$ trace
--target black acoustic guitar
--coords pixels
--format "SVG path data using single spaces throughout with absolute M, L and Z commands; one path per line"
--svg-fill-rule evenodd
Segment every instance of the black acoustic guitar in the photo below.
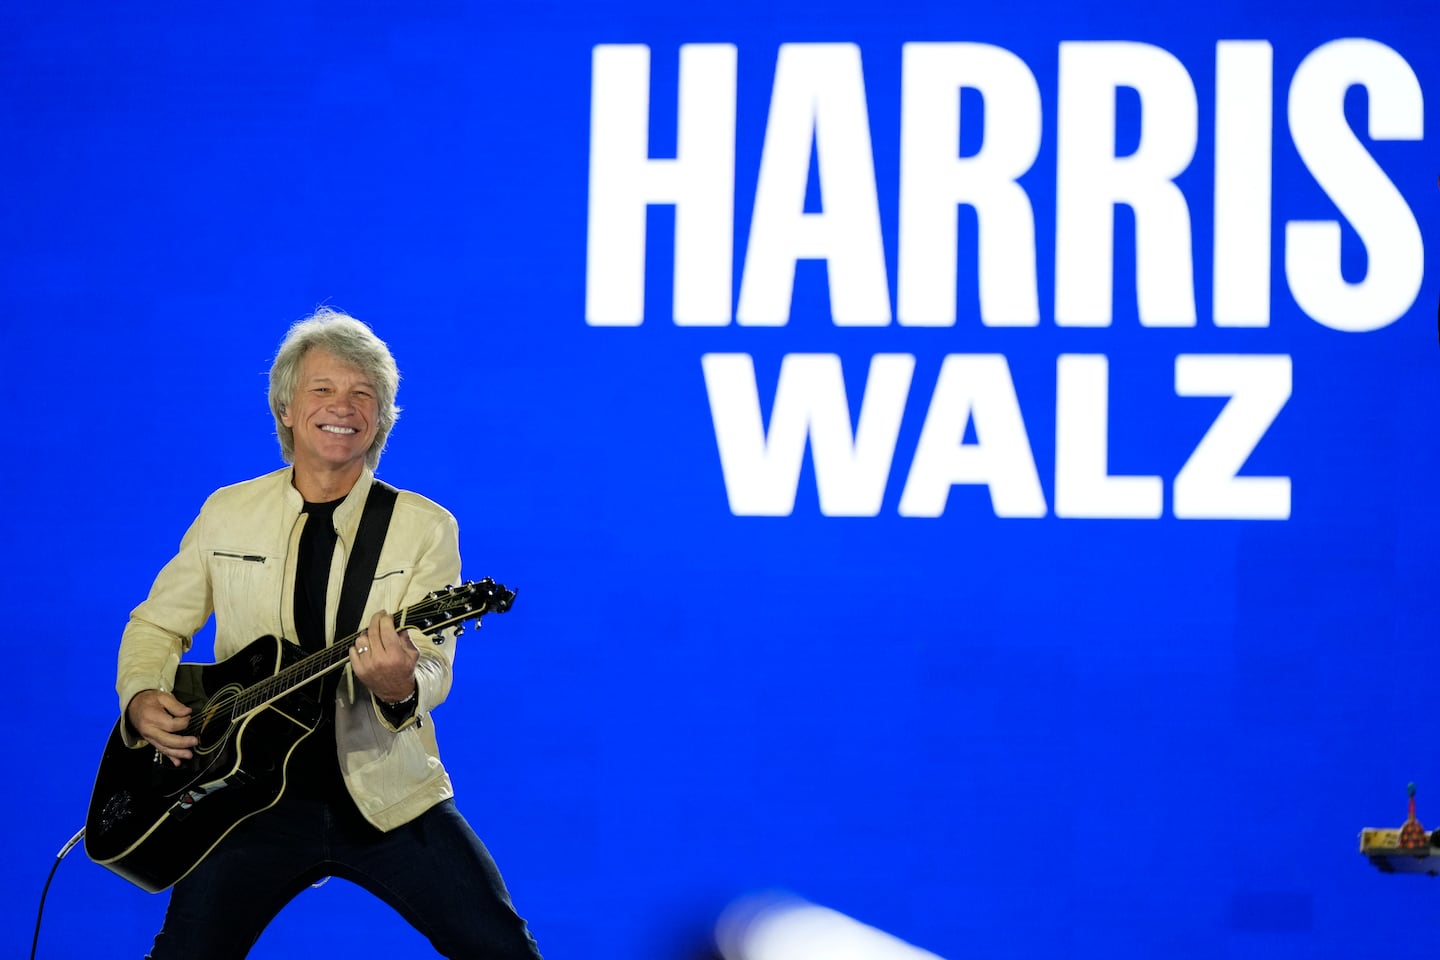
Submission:
M 276 804 L 285 789 L 285 767 L 295 747 L 315 730 L 322 716 L 323 677 L 345 664 L 359 631 L 308 656 L 291 641 L 261 636 L 228 659 L 214 664 L 180 664 L 172 695 L 193 709 L 184 734 L 199 738 L 192 757 L 177 767 L 150 748 L 128 748 L 121 739 L 122 717 L 110 735 L 100 763 L 86 821 L 85 844 L 89 857 L 151 893 L 161 891 L 186 876 L 238 823 Z M 392 617 L 396 630 L 413 629 L 443 643 L 441 632 L 487 613 L 508 611 L 515 593 L 487 579 L 437 591 Z

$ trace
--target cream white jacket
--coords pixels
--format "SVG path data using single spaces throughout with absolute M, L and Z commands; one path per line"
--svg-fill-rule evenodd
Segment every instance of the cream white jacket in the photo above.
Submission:
M 215 491 L 182 539 L 178 553 L 159 573 L 146 600 L 134 610 L 121 640 L 116 683 L 122 714 L 132 698 L 145 689 L 172 690 L 177 664 L 213 611 L 216 618 L 215 657 L 224 660 L 261 635 L 295 638 L 294 588 L 299 539 L 307 516 L 289 468 Z M 415 712 L 396 728 L 386 719 L 374 697 L 348 675 L 339 685 L 336 706 L 336 747 L 343 778 L 361 813 L 380 830 L 393 829 L 454 794 L 440 758 L 430 712 L 446 698 L 451 685 L 455 638 L 448 632 L 439 646 L 418 632 L 411 635 L 421 655 L 416 667 L 417 697 Z M 362 626 L 381 608 L 393 614 L 438 588 L 459 582 L 458 528 L 454 517 L 442 507 L 412 492 L 400 491 L 367 601 Z M 333 516 L 338 536 L 326 597 L 327 644 L 334 642 L 333 630 L 344 572 L 374 475 L 367 469 Z M 121 724 L 131 746 L 141 745 L 127 723 Z

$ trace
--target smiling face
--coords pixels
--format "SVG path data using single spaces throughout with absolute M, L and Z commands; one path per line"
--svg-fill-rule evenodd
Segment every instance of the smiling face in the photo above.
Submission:
M 281 421 L 294 433 L 294 465 L 297 473 L 355 481 L 363 471 L 366 455 L 375 439 L 378 425 L 378 405 L 375 386 L 363 372 L 317 346 L 307 351 L 302 358 L 293 398 L 281 413 Z

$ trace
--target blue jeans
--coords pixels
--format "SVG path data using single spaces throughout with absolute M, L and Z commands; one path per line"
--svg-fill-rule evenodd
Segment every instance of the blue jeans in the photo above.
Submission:
M 148 956 L 153 960 L 245 957 L 270 920 L 296 895 L 325 876 L 341 877 L 362 887 L 392 907 L 428 939 L 441 955 L 453 958 L 541 960 L 524 920 L 516 914 L 494 860 L 449 799 L 408 823 L 384 833 L 373 827 L 352 807 L 284 798 L 274 808 L 248 819 L 228 835 L 195 870 L 174 887 L 164 923 Z

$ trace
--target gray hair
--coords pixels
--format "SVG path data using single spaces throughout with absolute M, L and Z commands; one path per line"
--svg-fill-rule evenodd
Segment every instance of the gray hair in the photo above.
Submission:
M 279 348 L 269 374 L 269 402 L 285 463 L 294 463 L 294 432 L 281 421 L 282 414 L 294 397 L 302 359 L 309 350 L 319 348 L 361 371 L 375 385 L 378 416 L 376 437 L 366 455 L 366 463 L 372 471 L 376 468 L 390 432 L 401 411 L 395 402 L 400 376 L 396 363 L 386 344 L 364 323 L 342 312 L 321 306 L 313 315 L 292 325 Z

